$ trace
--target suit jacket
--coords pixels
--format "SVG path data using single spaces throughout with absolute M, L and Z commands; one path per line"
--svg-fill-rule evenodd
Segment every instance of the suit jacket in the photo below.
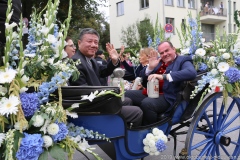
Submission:
M 94 86 L 102 86 L 101 81 L 100 83 L 100 78 L 103 78 L 108 76 L 112 74 L 114 69 L 120 66 L 120 63 L 117 64 L 119 65 L 114 66 L 111 61 L 106 65 L 99 65 L 95 59 L 93 58 L 91 59 L 92 65 L 92 67 L 89 65 L 87 61 L 85 56 L 78 50 L 72 58 L 75 61 L 79 59 L 81 63 L 77 66 L 78 70 L 79 70 L 80 74 L 79 78 L 75 81 L 72 81 L 72 79 L 69 80 L 69 84 L 73 86 L 85 85 Z
M 176 101 L 177 93 L 181 91 L 182 87 L 182 83 L 185 81 L 192 80 L 197 77 L 197 72 L 194 67 L 192 63 L 192 60 L 190 56 L 177 56 L 173 62 L 166 68 L 166 70 L 165 74 L 170 74 L 173 80 L 172 82 L 167 81 L 169 80 L 164 80 L 163 89 L 164 96 L 167 101 L 172 105 Z M 145 67 L 141 72 L 140 74 L 143 79 L 143 86 L 146 87 L 148 75 L 147 77 L 145 73 L 147 67 Z M 160 62 L 158 65 L 150 74 L 153 74 L 158 70 L 162 63 Z

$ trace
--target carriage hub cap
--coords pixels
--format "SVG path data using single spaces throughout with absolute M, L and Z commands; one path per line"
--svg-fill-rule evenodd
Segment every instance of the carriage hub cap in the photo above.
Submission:
M 226 146 L 230 146 L 229 145 L 231 142 L 231 138 L 229 137 L 224 136 L 222 132 L 218 132 L 215 136 L 215 143 L 217 144 L 221 144 Z

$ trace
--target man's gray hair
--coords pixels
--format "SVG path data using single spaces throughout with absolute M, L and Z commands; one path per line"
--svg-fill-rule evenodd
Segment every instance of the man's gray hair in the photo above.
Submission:
M 93 34 L 97 36 L 98 36 L 99 40 L 100 39 L 100 35 L 99 34 L 95 29 L 91 28 L 83 28 L 80 32 L 79 36 L 79 40 L 82 40 L 82 37 L 86 34 Z

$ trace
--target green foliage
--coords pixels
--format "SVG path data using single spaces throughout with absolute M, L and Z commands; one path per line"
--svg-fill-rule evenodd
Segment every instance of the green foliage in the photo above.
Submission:
M 132 24 L 130 25 L 129 25 L 125 28 L 127 29 L 122 28 L 121 33 L 122 34 L 121 38 L 121 42 L 125 45 L 131 48 L 134 48 L 138 46 L 137 30 L 136 24 Z
M 234 13 L 234 20 L 237 25 L 238 28 L 240 28 L 240 23 L 238 19 L 239 14 L 238 16 L 238 14 L 240 11 L 236 10 Z
M 140 21 L 139 20 L 136 24 L 138 31 L 139 36 L 139 40 L 142 46 L 146 46 L 144 47 L 148 46 L 148 42 L 147 37 L 149 35 L 152 37 L 154 34 L 154 29 L 153 25 L 150 21 L 150 17 L 149 19 L 147 16 L 143 19 L 145 20 Z
M 148 36 L 153 37 L 156 39 L 158 36 L 160 39 L 164 39 L 165 37 L 164 31 L 163 27 L 159 24 L 158 23 L 158 17 L 157 19 L 154 27 L 153 23 L 149 20 L 151 19 L 146 15 L 144 19 L 140 21 L 139 20 L 134 23 L 130 25 L 125 28 L 122 28 L 121 33 L 122 33 L 121 40 L 122 43 L 130 48 L 138 50 L 143 47 L 147 47 L 148 45 Z
M 105 15 L 99 12 L 98 7 L 100 6 L 104 6 L 104 2 L 106 2 L 106 0 L 101 0 L 97 1 L 93 0 L 74 0 L 72 6 L 72 13 L 70 25 L 68 32 L 68 34 L 74 41 L 76 45 L 78 43 L 77 42 L 79 34 L 79 30 L 82 28 L 86 28 L 90 27 L 95 29 L 99 32 L 101 39 L 100 37 L 99 48 L 100 48 L 104 50 L 106 49 L 106 43 L 110 41 L 110 35 L 109 24 L 106 19 Z M 35 6 L 38 10 L 42 10 L 45 5 L 46 5 L 48 0 L 38 0 L 40 1 L 32 0 L 22 0 L 22 7 L 23 17 L 27 17 L 30 21 L 31 18 L 30 15 L 32 12 L 32 7 Z M 69 5 L 69 1 L 67 0 L 63 1 L 61 0 L 61 2 L 59 5 L 59 9 L 57 15 L 58 19 L 60 23 L 64 21 L 67 18 Z
M 49 150 L 49 152 L 52 157 L 53 158 L 57 160 L 65 160 L 64 149 L 62 148 L 57 144 L 53 145 Z

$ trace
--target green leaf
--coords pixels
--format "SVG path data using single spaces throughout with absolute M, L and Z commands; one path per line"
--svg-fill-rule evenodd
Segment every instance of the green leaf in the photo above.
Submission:
M 54 146 L 50 148 L 49 152 L 52 157 L 53 158 L 57 160 L 65 160 L 65 156 L 63 148 L 59 147 L 56 143 Z
M 48 158 L 48 151 L 46 149 L 40 156 L 38 160 L 47 160 Z
M 232 85 L 228 83 L 227 85 L 226 83 L 226 88 L 229 93 L 232 93 L 233 89 Z

